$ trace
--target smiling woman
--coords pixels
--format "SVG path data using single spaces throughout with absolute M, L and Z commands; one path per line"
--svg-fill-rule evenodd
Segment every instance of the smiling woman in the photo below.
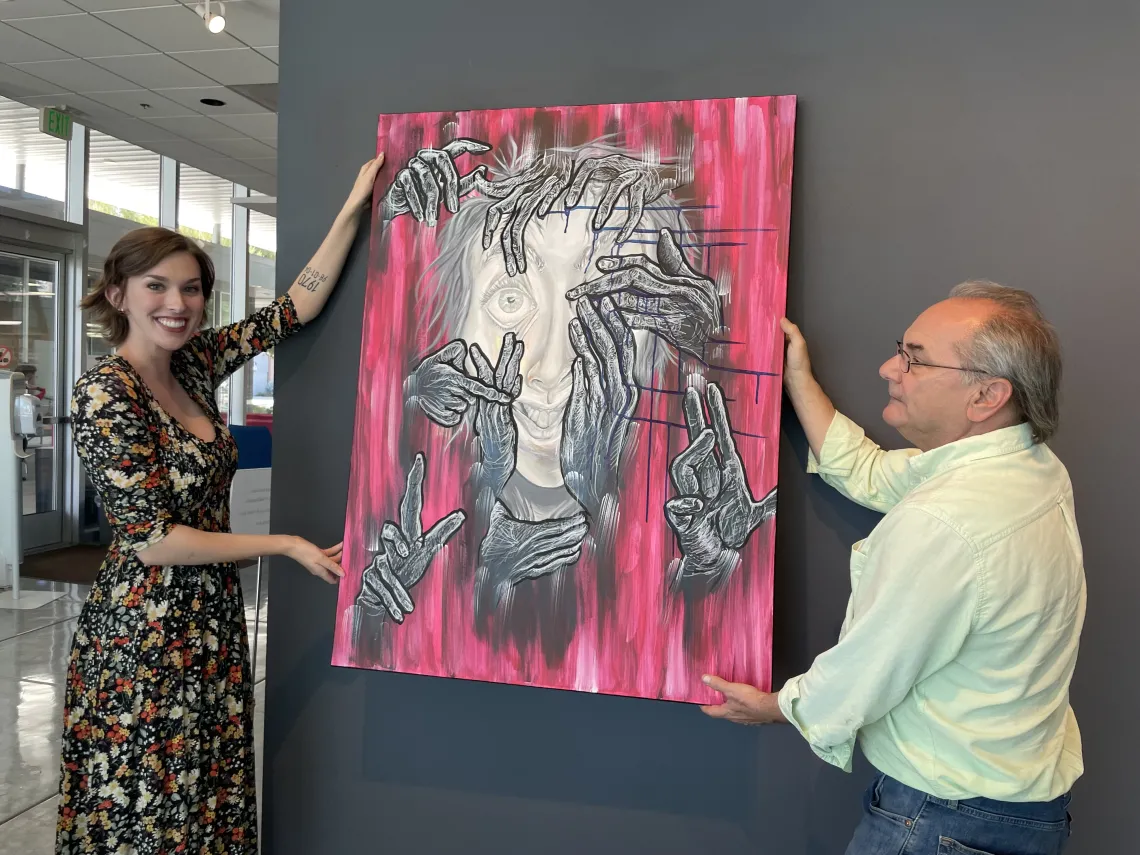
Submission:
M 324 549 L 292 535 L 240 535 L 229 532 L 229 489 L 237 464 L 237 448 L 216 400 L 216 388 L 250 360 L 289 337 L 320 312 L 338 278 L 383 160 L 366 163 L 324 242 L 287 293 L 236 323 L 201 330 L 215 276 L 211 260 L 191 238 L 162 228 L 145 228 L 128 233 L 108 252 L 102 278 L 82 304 L 116 349 L 78 379 L 70 405 L 76 449 L 98 494 L 115 536 L 79 619 L 69 660 L 57 853 L 159 851 L 175 839 L 189 851 L 257 852 L 252 725 L 253 694 L 237 561 L 264 555 L 286 555 L 326 582 L 335 583 L 341 575 L 339 545 Z

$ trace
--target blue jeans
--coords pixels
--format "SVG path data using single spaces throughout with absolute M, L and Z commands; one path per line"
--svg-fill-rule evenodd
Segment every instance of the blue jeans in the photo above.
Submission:
M 940 799 L 909 787 L 885 775 L 878 775 L 864 795 L 864 815 L 846 851 L 846 855 L 1061 855 L 1068 838 L 1071 820 L 1068 815 L 1069 793 L 1050 802 L 1018 803 L 979 798 L 957 801 Z

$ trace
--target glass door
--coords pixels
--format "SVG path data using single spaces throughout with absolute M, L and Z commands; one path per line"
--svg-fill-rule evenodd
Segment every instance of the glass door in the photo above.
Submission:
M 60 331 L 60 313 L 64 256 L 21 249 L 0 244 L 0 367 L 25 373 L 30 393 L 40 400 L 40 411 L 44 418 L 43 435 L 29 441 L 28 450 L 32 453 L 22 463 L 22 544 L 25 552 L 62 542 L 62 514 L 60 508 L 62 496 L 60 418 L 67 413 L 68 399 L 61 388 Z

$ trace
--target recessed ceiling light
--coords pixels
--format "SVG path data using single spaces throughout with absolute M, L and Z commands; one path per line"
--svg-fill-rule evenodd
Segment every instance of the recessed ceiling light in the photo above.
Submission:
M 226 102 L 216 98 L 204 98 L 200 99 L 200 103 L 208 106 L 215 107 L 225 106 Z

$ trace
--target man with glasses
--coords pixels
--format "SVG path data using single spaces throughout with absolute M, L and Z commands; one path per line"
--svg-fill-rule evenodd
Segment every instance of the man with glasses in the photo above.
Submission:
M 785 386 L 811 446 L 810 470 L 855 502 L 887 514 L 869 535 L 851 549 L 851 596 L 838 643 L 774 695 L 709 676 L 705 681 L 725 695 L 725 703 L 704 708 L 711 715 L 750 725 L 784 720 L 794 725 L 822 759 L 850 771 L 855 741 L 878 772 L 864 799 L 865 814 L 846 853 L 900 853 L 1057 855 L 1069 837 L 1069 789 L 1083 771 L 1080 734 L 1068 697 L 1085 610 L 1085 580 L 1071 484 L 1063 464 L 1045 444 L 1057 428 L 1061 358 L 1056 334 L 1029 293 L 987 282 L 966 282 L 918 317 L 879 371 L 889 395 L 882 418 L 915 447 L 884 452 L 835 408 L 812 374 L 805 340 L 793 323 L 781 321 L 787 341 Z

